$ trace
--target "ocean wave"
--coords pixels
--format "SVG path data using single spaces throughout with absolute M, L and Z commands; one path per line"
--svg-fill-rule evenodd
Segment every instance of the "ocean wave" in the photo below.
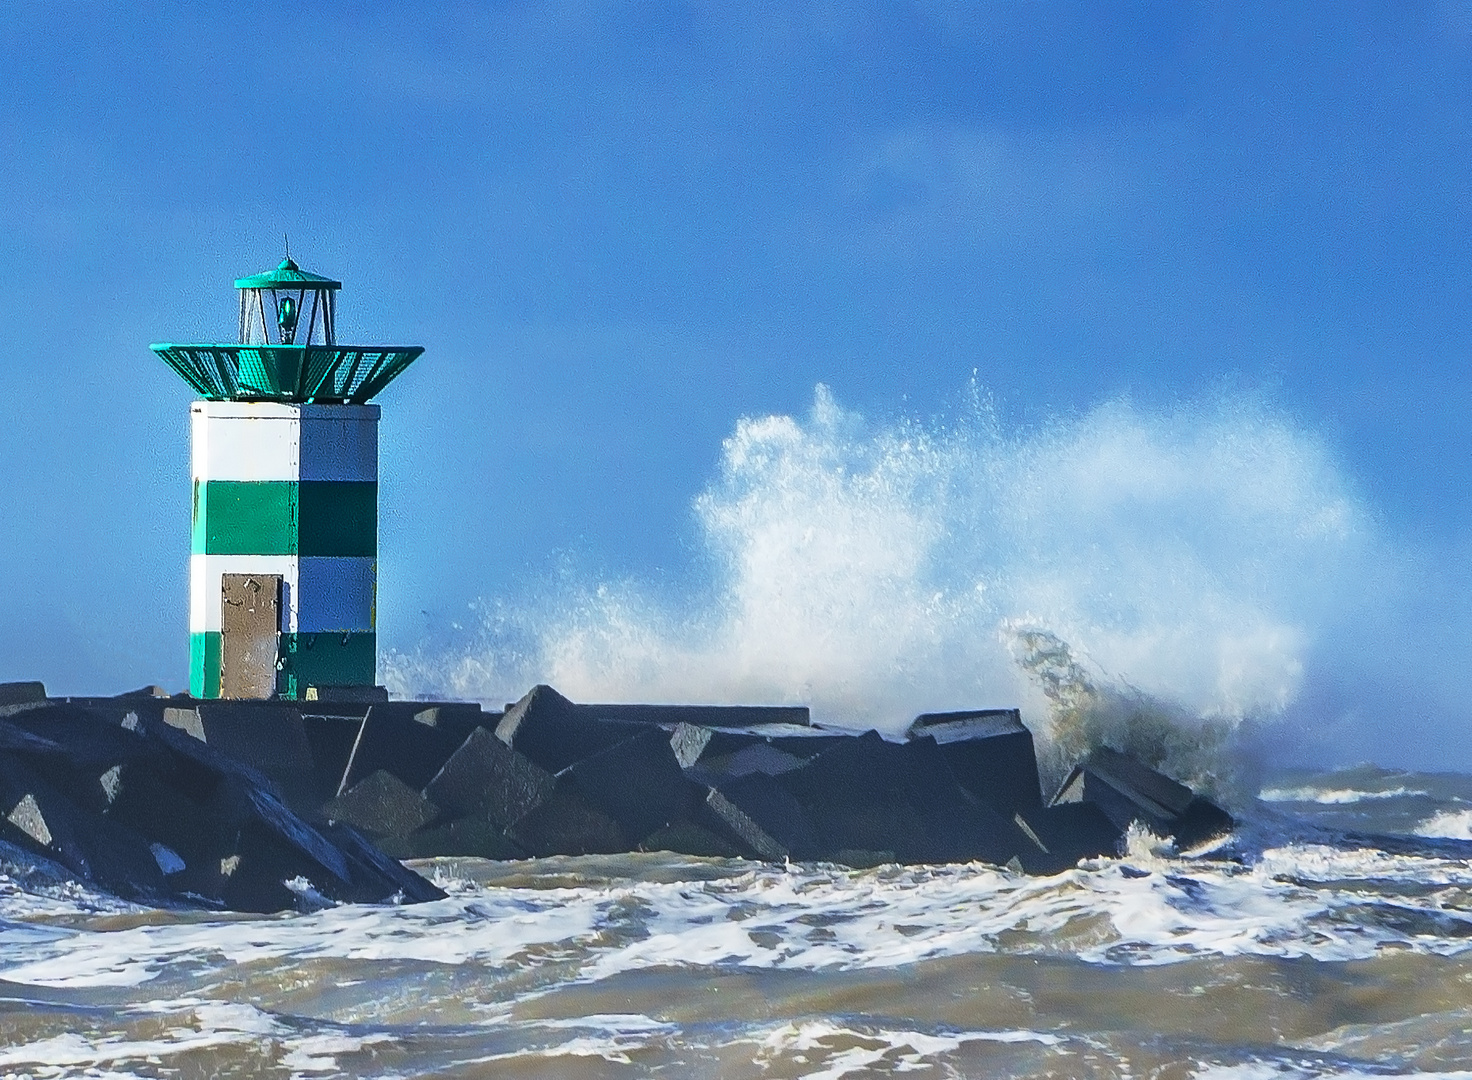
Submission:
M 134 1017 L 166 1017 L 168 1022 L 154 1038 L 130 1038 L 113 1034 L 95 1036 L 72 1031 L 0 1049 L 0 1068 L 42 1067 L 47 1075 L 61 1075 L 60 1070 L 85 1069 L 88 1077 L 134 1077 L 138 1073 L 113 1069 L 179 1055 L 217 1054 L 228 1047 L 256 1055 L 265 1047 L 269 1058 L 298 1073 L 335 1071 L 338 1056 L 390 1040 L 383 1034 L 352 1036 L 345 1032 L 293 1031 L 276 1018 L 249 1004 L 185 1000 L 152 1002 L 130 1008 Z
M 1472 840 L 1472 809 L 1464 810 L 1445 810 L 1439 811 L 1422 822 L 1413 831 L 1414 835 L 1431 838 L 1443 838 Z
M 1472 885 L 1472 867 L 1459 860 L 1292 843 L 1265 851 L 1250 864 L 1172 859 L 1150 854 L 1093 862 L 1051 878 L 1033 878 L 986 866 L 892 867 L 860 872 L 825 866 L 731 867 L 726 876 L 697 881 L 612 880 L 581 887 L 505 888 L 446 878 L 452 895 L 442 902 L 400 907 L 346 906 L 278 919 L 215 919 L 145 923 L 102 932 L 53 927 L 42 937 L 0 936 L 0 978 L 19 984 L 64 987 L 138 987 L 185 967 L 198 974 L 250 965 L 298 967 L 318 962 L 466 965 L 513 975 L 534 995 L 540 986 L 604 980 L 625 972 L 658 968 L 833 970 L 898 967 L 941 957 L 990 952 L 1071 957 L 1093 964 L 1158 965 L 1209 955 L 1363 959 L 1388 946 L 1444 956 L 1472 948 L 1472 918 L 1414 892 L 1391 899 L 1362 885 L 1365 881 L 1412 882 L 1464 889 Z
M 1302 786 L 1291 788 L 1271 788 L 1262 790 L 1257 797 L 1266 802 L 1287 802 L 1314 803 L 1324 805 L 1347 805 L 1367 801 L 1385 800 L 1406 797 L 1430 797 L 1430 793 L 1424 790 L 1408 788 L 1403 786 L 1392 789 L 1372 791 L 1349 788 L 1343 789 L 1327 789 L 1311 786 Z M 1427 835 L 1444 835 L 1440 834 L 1422 834 Z

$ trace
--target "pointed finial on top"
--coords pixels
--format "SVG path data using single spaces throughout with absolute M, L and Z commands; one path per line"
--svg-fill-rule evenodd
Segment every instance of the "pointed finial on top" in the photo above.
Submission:
M 298 269 L 297 264 L 291 259 L 289 247 L 289 238 L 287 234 L 283 232 L 283 238 L 285 249 L 285 257 L 278 269 L 286 270 L 287 269 L 294 270 Z

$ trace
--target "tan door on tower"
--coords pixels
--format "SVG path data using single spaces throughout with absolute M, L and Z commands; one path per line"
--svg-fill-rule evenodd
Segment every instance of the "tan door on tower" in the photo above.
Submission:
M 282 585 L 282 576 L 276 575 L 226 573 L 222 575 L 221 622 L 221 697 L 231 699 L 264 699 L 272 697 L 276 691 Z

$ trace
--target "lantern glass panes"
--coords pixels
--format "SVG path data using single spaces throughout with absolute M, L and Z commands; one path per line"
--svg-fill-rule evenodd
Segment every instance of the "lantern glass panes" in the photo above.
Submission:
M 281 282 L 268 287 L 240 289 L 240 343 L 250 345 L 335 345 L 335 290 L 298 282 Z

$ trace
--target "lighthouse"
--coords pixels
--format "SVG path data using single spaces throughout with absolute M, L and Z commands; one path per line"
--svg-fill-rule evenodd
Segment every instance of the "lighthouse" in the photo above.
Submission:
M 376 617 L 379 406 L 370 401 L 422 353 L 422 346 L 339 345 L 336 339 L 337 281 L 301 269 L 288 255 L 274 270 L 239 279 L 239 335 L 236 344 L 155 344 L 150 347 L 200 395 L 191 406 L 190 694 L 200 698 L 310 698 L 329 688 L 372 686 L 376 680 Z

